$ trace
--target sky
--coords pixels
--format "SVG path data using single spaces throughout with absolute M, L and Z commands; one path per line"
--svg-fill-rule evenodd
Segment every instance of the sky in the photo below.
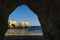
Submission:
M 40 22 L 39 24 L 38 16 L 31 10 L 30 9 L 27 5 L 23 5 L 19 6 L 10 14 L 9 19 L 12 20 L 16 20 L 17 22 L 18 23 L 22 21 L 26 21 L 29 22 L 30 27 L 31 26 L 41 26 Z

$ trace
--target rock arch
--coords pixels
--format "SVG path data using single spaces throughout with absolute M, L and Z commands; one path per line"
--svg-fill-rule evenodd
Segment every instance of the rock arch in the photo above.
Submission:
M 43 31 L 44 36 L 46 40 L 59 40 L 60 38 L 59 34 L 60 36 L 59 32 L 60 34 L 59 30 L 60 32 L 60 18 L 59 20 L 60 16 L 60 4 L 59 6 L 60 2 L 59 0 L 3 0 L 5 1 L 1 0 L 0 1 L 0 40 L 3 40 L 4 35 L 8 28 L 8 23 L 7 25 L 8 18 L 10 14 L 16 7 L 20 5 L 25 4 L 30 7 L 31 10 L 35 12 L 38 16 L 39 20 L 41 23 Z

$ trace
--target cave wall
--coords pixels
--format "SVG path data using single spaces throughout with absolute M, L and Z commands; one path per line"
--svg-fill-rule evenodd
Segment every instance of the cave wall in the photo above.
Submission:
M 28 6 L 32 11 L 36 13 L 42 26 L 42 28 L 44 36 L 45 39 L 43 40 L 60 40 L 60 33 L 59 35 L 60 31 L 60 18 L 59 20 L 60 16 L 60 7 L 59 3 L 60 5 L 60 0 L 0 0 L 0 39 L 3 40 L 4 35 L 6 32 L 8 28 L 8 24 L 7 23 L 9 16 L 10 15 L 12 11 L 14 11 L 15 8 L 19 6 L 24 4 Z

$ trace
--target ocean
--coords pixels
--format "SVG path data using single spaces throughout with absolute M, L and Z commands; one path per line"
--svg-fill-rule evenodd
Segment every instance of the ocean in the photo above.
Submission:
M 5 40 L 9 40 L 7 39 L 12 40 L 19 39 L 23 38 L 24 40 L 26 36 L 26 39 L 30 38 L 34 38 L 32 39 L 37 38 L 39 39 L 40 36 L 40 40 L 43 35 L 43 34 L 41 26 L 31 26 L 30 28 L 26 29 L 18 28 L 20 29 L 8 29 L 8 31 L 6 33 Z

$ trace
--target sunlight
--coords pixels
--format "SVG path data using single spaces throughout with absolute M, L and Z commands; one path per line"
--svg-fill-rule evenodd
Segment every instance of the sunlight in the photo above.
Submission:
M 31 11 L 29 7 L 25 5 L 20 5 L 22 6 L 19 6 L 10 14 L 8 22 L 8 26 L 9 28 L 7 32 L 6 31 L 6 36 L 11 35 L 23 35 L 21 36 L 26 35 L 32 35 L 36 36 L 34 35 L 41 36 L 42 35 L 43 36 L 41 25 L 39 22 L 37 15 L 32 11 Z

